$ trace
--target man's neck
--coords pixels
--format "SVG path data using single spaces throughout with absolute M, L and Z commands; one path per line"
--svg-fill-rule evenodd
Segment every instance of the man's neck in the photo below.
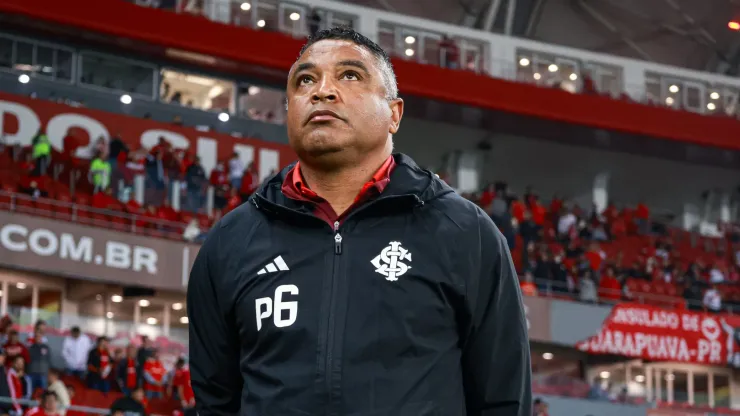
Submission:
M 301 173 L 311 190 L 326 200 L 339 216 L 350 207 L 365 184 L 369 181 L 390 155 L 390 151 L 378 153 L 366 158 L 361 162 L 328 172 L 315 169 L 308 165 L 301 163 L 300 167 Z

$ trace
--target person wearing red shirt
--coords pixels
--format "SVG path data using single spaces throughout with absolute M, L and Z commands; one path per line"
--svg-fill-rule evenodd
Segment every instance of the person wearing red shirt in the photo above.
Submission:
M 525 278 L 521 281 L 520 286 L 523 296 L 537 296 L 538 294 L 537 288 L 533 281 L 534 279 L 530 271 L 525 272 Z
M 230 185 L 224 162 L 220 161 L 210 174 L 209 182 L 214 188 L 214 205 L 216 209 L 221 209 L 225 206 L 228 192 Z
M 28 350 L 24 344 L 20 342 L 19 335 L 16 330 L 11 330 L 8 336 L 8 342 L 2 347 L 5 349 L 7 357 L 6 365 L 9 366 L 11 365 L 16 357 L 21 356 L 24 360 L 24 362 L 30 362 L 30 356 Z
M 532 221 L 537 225 L 541 227 L 544 225 L 546 217 L 546 210 L 536 197 L 531 207 Z
M 121 391 L 126 395 L 128 395 L 138 386 L 139 382 L 137 371 L 137 349 L 133 344 L 129 344 L 126 350 L 126 356 L 117 363 L 117 373 L 116 378 Z
M 185 364 L 185 360 L 181 358 L 176 362 L 175 369 L 175 374 L 173 378 L 172 384 L 176 391 L 183 409 L 187 413 L 188 409 L 194 408 L 195 404 L 195 400 L 190 378 L 190 370 Z
M 589 262 L 591 270 L 595 272 L 599 272 L 601 268 L 602 263 L 605 257 L 604 252 L 600 248 L 598 244 L 594 242 L 590 246 L 589 250 L 585 254 L 585 256 Z
M 640 202 L 636 207 L 634 214 L 635 221 L 641 234 L 645 234 L 649 233 L 650 229 L 650 212 L 648 207 L 644 203 Z
M 496 195 L 495 188 L 494 184 L 488 184 L 482 192 L 479 199 L 479 203 L 480 207 L 484 209 L 487 213 L 489 211 L 489 207 L 493 201 Z
M 29 409 L 25 414 L 25 416 L 56 416 L 60 415 L 58 404 L 58 399 L 55 393 L 49 391 L 45 391 L 41 397 L 39 406 Z
M 526 208 L 524 204 L 518 199 L 514 199 L 511 203 L 511 207 L 510 208 L 512 216 L 520 223 L 524 221 L 525 214 Z
M 614 274 L 614 270 L 612 267 L 608 267 L 599 282 L 599 299 L 614 302 L 621 300 L 622 296 L 622 288 L 620 283 Z
M 244 201 L 256 190 L 258 183 L 258 174 L 255 169 L 253 163 L 249 163 L 246 169 L 242 178 L 240 193 Z
M 154 350 L 151 356 L 146 361 L 143 367 L 144 388 L 147 399 L 162 398 L 166 371 L 159 358 L 159 354 L 157 350 Z
M 98 338 L 96 348 L 92 349 L 88 356 L 88 387 L 106 393 L 110 390 L 109 376 L 111 373 L 113 366 L 109 350 L 108 339 L 104 336 Z
M 24 398 L 23 379 L 23 370 L 25 363 L 22 356 L 18 355 L 12 360 L 8 359 L 7 362 L 11 365 L 7 372 L 7 381 L 9 388 L 10 398 L 13 399 L 12 406 L 17 415 L 22 413 L 22 405 L 16 400 Z

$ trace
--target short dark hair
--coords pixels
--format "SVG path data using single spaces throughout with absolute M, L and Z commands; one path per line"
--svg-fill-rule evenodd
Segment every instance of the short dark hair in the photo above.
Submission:
M 364 48 L 373 54 L 380 62 L 387 91 L 387 97 L 389 100 L 398 98 L 398 90 L 396 78 L 389 55 L 377 44 L 365 36 L 349 27 L 340 26 L 327 29 L 321 30 L 312 35 L 301 49 L 298 58 L 302 56 L 309 47 L 318 42 L 324 40 L 337 40 L 348 41 Z

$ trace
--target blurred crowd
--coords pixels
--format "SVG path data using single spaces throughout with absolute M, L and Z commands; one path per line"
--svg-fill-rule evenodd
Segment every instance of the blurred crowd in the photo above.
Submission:
M 165 368 L 157 349 L 153 347 L 151 340 L 143 335 L 140 347 L 130 343 L 123 349 L 110 347 L 108 337 L 99 337 L 94 341 L 77 327 L 73 327 L 64 339 L 61 351 L 53 351 L 46 336 L 47 324 L 42 320 L 37 321 L 32 332 L 23 342 L 11 319 L 6 316 L 0 322 L 0 414 L 18 415 L 81 416 L 85 413 L 69 407 L 91 405 L 77 400 L 80 388 L 97 391 L 105 396 L 116 391 L 111 409 L 113 414 L 134 413 L 149 414 L 149 402 L 153 400 L 177 402 L 179 411 L 189 414 L 194 411 L 194 397 L 190 382 L 190 373 L 184 359 L 179 357 L 172 369 Z M 61 355 L 64 368 L 54 368 L 53 357 Z M 28 403 L 39 398 L 39 406 L 29 408 Z

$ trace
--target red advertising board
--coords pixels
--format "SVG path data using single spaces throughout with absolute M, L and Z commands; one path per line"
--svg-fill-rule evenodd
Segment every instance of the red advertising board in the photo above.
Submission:
M 78 108 L 52 102 L 8 94 L 0 91 L 0 136 L 6 144 L 30 145 L 32 139 L 39 129 L 44 129 L 56 151 L 63 151 L 64 138 L 70 131 L 83 145 L 75 155 L 87 159 L 92 153 L 92 145 L 96 139 L 102 136 L 108 139 L 117 134 L 133 149 L 152 148 L 162 136 L 176 148 L 191 149 L 200 157 L 203 166 L 209 173 L 218 160 L 227 160 L 236 150 L 246 162 L 253 161 L 262 178 L 272 169 L 279 169 L 294 160 L 294 154 L 288 145 L 248 138 L 240 138 L 217 132 L 205 132 L 190 128 L 117 114 L 83 108 Z
M 653 361 L 666 361 L 716 365 L 737 365 L 740 361 L 740 351 L 736 339 L 736 331 L 740 334 L 740 316 L 720 314 L 711 314 L 681 310 L 668 310 L 646 304 L 617 304 L 602 325 L 599 333 L 577 344 L 577 348 L 583 351 L 596 354 L 610 354 L 640 358 Z

